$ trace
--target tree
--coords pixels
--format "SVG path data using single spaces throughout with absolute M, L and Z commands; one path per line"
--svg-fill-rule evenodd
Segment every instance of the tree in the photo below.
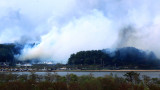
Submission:
M 128 72 L 124 75 L 127 81 L 132 83 L 137 84 L 141 81 L 140 80 L 139 76 L 140 74 L 132 71 L 130 72 Z

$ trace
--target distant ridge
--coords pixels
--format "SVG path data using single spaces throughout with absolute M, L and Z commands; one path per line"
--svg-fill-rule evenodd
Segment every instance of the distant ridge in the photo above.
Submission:
M 130 68 L 142 68 L 146 69 L 155 68 L 159 68 L 160 62 L 160 61 L 153 52 L 146 52 L 142 50 L 140 50 L 134 47 L 123 47 L 125 48 L 111 49 L 96 50 L 86 51 L 81 51 L 71 55 L 68 62 L 69 65 L 102 65 L 106 67 L 114 67 L 125 68 L 123 67 Z

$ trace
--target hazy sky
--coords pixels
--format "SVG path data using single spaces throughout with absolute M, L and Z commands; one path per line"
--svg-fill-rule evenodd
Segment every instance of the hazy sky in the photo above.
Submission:
M 19 58 L 23 60 L 30 59 L 35 59 L 35 58 L 52 60 L 55 62 L 66 62 L 70 55 L 70 54 L 75 53 L 82 50 L 94 50 L 108 48 L 115 48 L 128 46 L 132 46 L 141 49 L 154 51 L 159 57 L 160 49 L 160 41 L 159 43 L 160 35 L 160 1 L 156 0 L 0 0 L 0 43 L 31 43 L 36 42 L 40 43 L 37 47 L 31 48 L 26 46 L 22 52 Z

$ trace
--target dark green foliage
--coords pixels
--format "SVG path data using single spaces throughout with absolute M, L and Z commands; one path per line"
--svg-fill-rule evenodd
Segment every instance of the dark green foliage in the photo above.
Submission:
M 76 54 L 72 54 L 69 59 L 68 62 L 69 65 L 79 65 L 83 66 L 88 65 L 98 65 L 102 67 L 112 67 L 116 68 L 117 67 L 121 68 L 126 67 L 133 69 L 137 68 L 142 69 L 148 69 L 159 68 L 160 60 L 155 56 L 153 52 L 147 53 L 141 50 L 136 49 L 136 48 L 131 47 L 127 47 L 125 48 L 121 48 L 111 52 L 107 52 L 107 50 L 100 50 L 84 51 L 77 52 Z
M 14 56 L 19 55 L 21 54 L 21 50 L 23 49 L 25 45 L 23 45 L 15 43 L 10 43 L 8 44 L 0 44 L 0 62 L 9 62 L 10 66 L 13 66 L 16 62 L 20 62 L 22 61 L 18 61 L 16 57 Z M 32 47 L 37 44 L 25 44 L 29 47 Z M 30 62 L 29 59 L 28 62 Z
M 65 76 L 67 83 L 77 82 L 78 81 L 78 77 L 74 74 L 68 74 L 67 76 L 66 74 L 66 78 Z
M 75 65 L 80 64 L 84 65 L 97 64 L 103 64 L 104 61 L 109 60 L 110 60 L 110 59 L 109 55 L 105 53 L 100 50 L 94 50 L 96 51 L 93 50 L 91 51 L 82 51 L 75 54 L 72 54 L 70 58 L 69 59 L 68 64 L 74 65 L 75 63 Z
M 11 64 L 9 65 L 14 65 L 15 60 L 14 56 L 18 54 L 20 54 L 20 50 L 21 50 L 23 46 L 16 44 L 18 45 L 14 44 L 0 44 L 0 62 L 8 62 Z
M 1 61 L 0 59 L 1 62 L 5 62 L 8 61 L 8 62 L 14 59 L 14 52 L 13 48 L 14 50 L 14 45 L 2 45 L 1 43 L 0 48 L 0 57 Z
M 68 64 L 73 64 L 71 65 L 76 64 L 88 65 L 93 64 L 101 64 L 105 61 L 103 60 L 107 60 L 108 59 L 109 61 L 109 55 L 108 55 L 104 53 L 100 50 L 94 50 L 96 51 L 92 50 L 94 51 L 83 51 L 79 52 L 76 54 L 72 54 L 70 58 L 69 59 Z
M 126 77 L 126 81 L 133 83 L 138 84 L 140 83 L 140 79 L 139 75 L 141 74 L 137 73 L 136 73 L 132 71 L 127 73 L 124 75 Z

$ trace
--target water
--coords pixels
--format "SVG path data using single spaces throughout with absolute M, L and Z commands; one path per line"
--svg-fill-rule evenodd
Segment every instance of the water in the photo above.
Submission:
M 90 75 L 91 74 L 95 77 L 104 77 L 106 75 L 111 75 L 111 73 L 114 77 L 115 75 L 119 77 L 125 77 L 123 75 L 128 72 L 56 72 L 57 74 L 61 76 L 64 76 L 68 74 L 74 74 L 78 76 L 86 75 Z M 144 75 L 148 76 L 152 78 L 160 78 L 160 72 L 144 72 L 140 71 L 142 72 L 138 72 L 136 73 L 140 73 L 140 77 L 142 77 Z M 32 74 L 29 72 L 11 72 L 14 74 L 21 74 L 19 75 L 26 74 Z M 35 74 L 42 75 L 44 75 L 48 73 L 49 72 L 35 72 Z M 54 74 L 55 72 L 51 72 L 49 73 Z

